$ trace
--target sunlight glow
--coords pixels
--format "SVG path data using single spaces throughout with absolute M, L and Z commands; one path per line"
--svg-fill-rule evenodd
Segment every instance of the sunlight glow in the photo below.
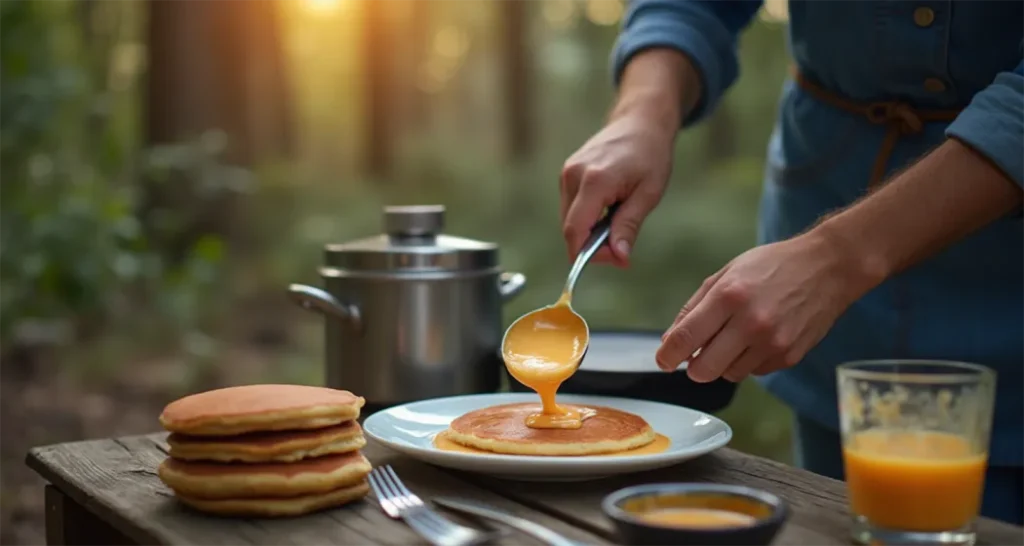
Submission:
M 620 20 L 624 11 L 624 7 L 621 0 L 587 0 L 586 13 L 588 19 L 594 24 L 604 26 L 609 26 L 617 24 Z
M 545 0 L 542 9 L 542 16 L 547 23 L 554 29 L 559 30 L 566 30 L 572 27 L 576 21 L 577 7 L 577 2 L 574 0 Z
M 426 93 L 437 93 L 443 90 L 447 83 L 453 79 L 463 63 L 470 48 L 470 36 L 465 29 L 452 25 L 448 25 L 437 31 L 432 40 L 432 53 L 427 60 L 418 67 L 417 80 L 417 86 Z
M 446 26 L 438 31 L 434 37 L 433 46 L 438 55 L 455 60 L 462 58 L 468 51 L 470 42 L 469 34 L 457 26 Z
M 302 0 L 302 4 L 305 9 L 311 13 L 324 14 L 332 13 L 338 10 L 343 0 Z

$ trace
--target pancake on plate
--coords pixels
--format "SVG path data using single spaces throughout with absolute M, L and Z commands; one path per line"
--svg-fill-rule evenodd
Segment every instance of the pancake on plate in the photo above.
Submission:
M 284 517 L 297 516 L 332 507 L 337 507 L 361 499 L 367 495 L 369 488 L 366 482 L 362 481 L 357 484 L 321 493 L 287 498 L 208 499 L 196 498 L 183 495 L 177 496 L 180 501 L 197 510 L 215 515 L 257 517 Z
M 612 408 L 597 406 L 586 406 L 597 413 L 584 420 L 581 429 L 538 429 L 527 427 L 525 421 L 528 416 L 541 411 L 541 406 L 536 403 L 519 403 L 494 406 L 470 412 L 454 420 L 444 433 L 446 438 L 460 445 L 502 454 L 564 456 L 578 456 L 620 452 L 645 446 L 655 440 L 656 433 L 645 420 L 636 415 Z
M 184 397 L 167 405 L 160 416 L 160 423 L 170 432 L 200 436 L 215 436 L 232 435 L 258 431 L 311 429 L 325 427 L 357 419 L 365 400 L 347 391 L 303 385 L 264 384 L 232 387 L 208 391 Z
M 291 431 L 254 432 L 231 436 L 193 436 L 173 433 L 167 437 L 170 457 L 182 460 L 203 460 L 223 462 L 291 462 L 325 455 L 345 453 L 359 450 L 367 444 L 357 421 L 348 421 L 340 424 L 318 429 Z
M 179 496 L 198 499 L 283 498 L 326 493 L 341 488 L 351 487 L 363 482 L 372 468 L 369 462 L 359 451 L 286 463 L 266 463 L 240 464 L 184 461 L 168 458 L 159 466 L 158 473 L 161 480 Z

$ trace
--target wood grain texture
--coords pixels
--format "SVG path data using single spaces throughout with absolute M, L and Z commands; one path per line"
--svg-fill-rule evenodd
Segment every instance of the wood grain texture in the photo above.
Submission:
M 668 482 L 707 482 L 749 486 L 775 493 L 789 503 L 792 515 L 775 542 L 779 545 L 848 544 L 850 524 L 844 483 L 817 475 L 807 471 L 726 448 L 700 458 L 671 468 L 580 483 L 571 485 L 509 482 L 478 476 L 468 478 L 481 486 L 499 490 L 505 495 L 528 506 L 544 510 L 558 517 L 602 536 L 612 536 L 612 525 L 599 509 L 604 496 L 620 488 L 645 483 Z M 979 543 L 984 544 L 1011 545 L 1024 544 L 1024 528 L 982 518 L 978 525 Z
M 386 518 L 372 498 L 351 505 L 298 518 L 271 519 L 219 518 L 192 511 L 175 500 L 172 493 L 157 477 L 156 467 L 166 456 L 165 434 L 90 441 L 35 448 L 29 454 L 27 464 L 78 504 L 139 544 L 372 544 L 395 545 L 422 544 L 422 540 L 403 524 Z M 441 495 L 478 501 L 530 519 L 587 544 L 606 544 L 602 538 L 437 469 L 396 455 L 378 446 L 370 445 L 362 452 L 375 464 L 391 464 L 411 489 L 426 499 Z M 527 537 L 509 532 L 498 538 L 497 544 L 519 545 L 536 543 Z
M 422 544 L 422 540 L 403 524 L 386 518 L 372 498 L 344 507 L 298 518 L 269 520 L 212 517 L 197 513 L 178 503 L 154 472 L 166 455 L 165 434 L 90 441 L 37 448 L 30 452 L 27 463 L 71 500 L 124 535 L 141 544 L 378 544 L 391 545 Z M 849 523 L 843 483 L 727 448 L 672 468 L 585 482 L 543 484 L 505 481 L 436 468 L 401 456 L 371 442 L 363 452 L 374 465 L 391 464 L 411 489 L 425 499 L 444 495 L 483 503 L 537 522 L 584 544 L 605 544 L 616 541 L 612 526 L 600 510 L 601 500 L 612 491 L 630 485 L 655 482 L 705 482 L 739 484 L 764 489 L 782 496 L 792 507 L 791 519 L 779 537 L 777 544 L 848 544 Z M 977 525 L 981 544 L 1024 544 L 1024 528 L 984 519 Z M 497 543 L 513 545 L 534 544 L 530 538 L 511 531 L 500 537 Z
M 135 542 L 64 494 L 54 486 L 46 485 L 44 490 L 46 517 L 46 542 L 50 545 L 73 546 L 117 546 L 134 544 Z

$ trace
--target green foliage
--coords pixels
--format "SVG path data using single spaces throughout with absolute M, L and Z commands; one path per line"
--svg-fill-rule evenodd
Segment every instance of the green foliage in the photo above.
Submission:
M 225 326 L 251 318 L 231 306 L 247 299 L 285 303 L 283 291 L 288 282 L 316 282 L 323 244 L 379 233 L 383 204 L 444 203 L 448 208 L 448 233 L 500 243 L 504 268 L 527 274 L 528 290 L 504 308 L 507 321 L 556 298 L 569 264 L 559 230 L 557 180 L 562 161 L 602 123 L 612 95 L 607 59 L 615 29 L 581 23 L 572 29 L 535 33 L 537 152 L 528 162 L 512 163 L 500 156 L 500 89 L 493 86 L 497 60 L 491 19 L 469 16 L 489 9 L 486 4 L 444 5 L 453 14 L 447 24 L 472 26 L 473 55 L 487 58 L 466 65 L 428 107 L 435 122 L 402 132 L 393 175 L 385 180 L 363 180 L 347 165 L 361 153 L 360 82 L 339 90 L 335 83 L 358 81 L 355 56 L 323 53 L 350 51 L 349 34 L 324 25 L 292 36 L 312 56 L 292 55 L 303 154 L 295 165 L 266 166 L 256 187 L 244 172 L 223 166 L 216 160 L 226 144 L 217 132 L 187 143 L 144 151 L 136 128 L 137 90 L 113 91 L 97 59 L 111 53 L 85 46 L 75 1 L 0 1 L 0 165 L 0 345 L 31 335 L 77 334 L 103 324 L 120 345 L 100 352 L 104 362 L 123 362 L 129 353 L 161 351 L 168 340 L 194 363 L 181 375 L 199 380 L 211 369 Z M 580 283 L 575 304 L 595 328 L 663 329 L 702 280 L 753 244 L 763 158 L 786 61 L 781 28 L 759 23 L 742 39 L 743 77 L 722 103 L 730 116 L 719 115 L 680 136 L 672 181 L 662 203 L 646 222 L 629 271 L 591 266 Z M 789 450 L 788 411 L 753 383 L 747 383 L 724 416 L 734 428 L 738 448 L 785 460 Z M 321 376 L 322 323 L 312 314 L 300 321 L 271 317 L 293 340 L 278 356 L 278 380 L 312 382 Z M 201 231 L 189 240 L 182 259 L 169 260 L 167 243 L 193 222 L 195 212 L 227 195 L 240 194 L 242 246 Z M 733 138 L 728 156 L 708 160 L 712 125 Z M 141 326 L 158 324 L 159 338 L 138 336 Z M 134 3 L 111 1 L 103 9 L 130 9 Z M 151 198 L 168 190 L 175 198 L 166 202 Z M 222 309 L 234 320 L 213 321 Z
M 146 219 L 139 215 L 146 188 L 177 177 L 196 181 L 193 199 L 204 200 L 235 189 L 239 176 L 214 161 L 225 145 L 222 138 L 208 136 L 196 142 L 141 151 L 137 141 L 120 129 L 123 110 L 111 106 L 116 96 L 92 77 L 74 17 L 74 2 L 0 1 L 0 56 L 2 71 L 0 94 L 0 161 L 3 181 L 0 191 L 0 343 L 9 346 L 12 341 L 59 342 L 94 331 L 99 324 L 127 320 L 140 306 L 152 304 L 166 322 L 186 333 L 200 326 L 203 294 L 216 280 L 224 252 L 220 239 L 201 235 L 180 263 L 170 264 L 149 242 L 154 235 L 179 229 L 174 210 L 152 206 Z

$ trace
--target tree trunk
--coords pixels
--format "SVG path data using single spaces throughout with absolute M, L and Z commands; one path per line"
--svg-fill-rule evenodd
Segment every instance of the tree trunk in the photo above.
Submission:
M 292 146 L 290 99 L 287 87 L 276 0 L 245 0 L 198 2 L 149 0 L 148 84 L 146 90 L 146 137 L 149 144 L 177 143 L 216 129 L 225 131 L 229 139 L 228 161 L 236 164 L 251 165 L 262 159 L 288 153 Z
M 409 6 L 405 21 L 405 35 L 409 37 L 406 52 L 407 61 L 403 66 L 402 72 L 404 76 L 402 86 L 405 91 L 405 106 L 404 111 L 407 118 L 403 125 L 413 131 L 422 130 L 429 121 L 429 104 L 427 95 L 417 84 L 419 70 L 429 57 L 431 45 L 431 15 L 438 2 L 434 0 L 406 0 Z
M 223 131 L 227 139 L 227 148 L 219 161 L 240 166 L 250 166 L 288 154 L 292 144 L 291 118 L 276 0 L 245 0 L 193 2 L 150 0 L 148 4 L 148 77 L 145 89 L 144 137 L 147 145 L 176 144 L 194 139 L 211 130 Z M 180 261 L 198 238 L 205 234 L 227 235 L 235 198 L 227 191 L 210 198 L 199 195 L 198 180 L 190 180 L 180 171 L 173 180 L 146 184 L 143 216 L 154 245 L 165 250 L 166 256 L 173 263 Z M 161 227 L 172 218 L 174 228 Z
M 395 92 L 392 49 L 394 43 L 390 22 L 394 19 L 388 15 L 391 9 L 390 2 L 378 0 L 366 0 L 362 3 L 363 17 L 363 41 L 362 48 L 364 80 L 363 100 L 366 105 L 365 111 L 365 142 L 364 170 L 370 175 L 379 179 L 384 179 L 391 173 L 392 161 L 392 143 L 394 139 L 395 121 L 393 117 L 395 102 L 392 97 Z
M 503 69 L 505 96 L 505 114 L 506 140 L 509 156 L 515 160 L 527 159 L 533 150 L 533 90 L 531 54 L 527 39 L 529 22 L 528 14 L 529 0 L 506 0 L 499 3 L 501 7 L 501 20 L 503 24 Z
M 148 16 L 148 76 L 146 88 L 145 136 L 147 144 L 154 145 L 175 143 L 196 136 L 206 130 L 219 127 L 221 123 L 214 98 L 213 85 L 220 83 L 214 60 L 217 52 L 212 50 L 210 37 L 216 34 L 214 27 L 217 2 L 200 2 L 190 3 L 150 0 Z

